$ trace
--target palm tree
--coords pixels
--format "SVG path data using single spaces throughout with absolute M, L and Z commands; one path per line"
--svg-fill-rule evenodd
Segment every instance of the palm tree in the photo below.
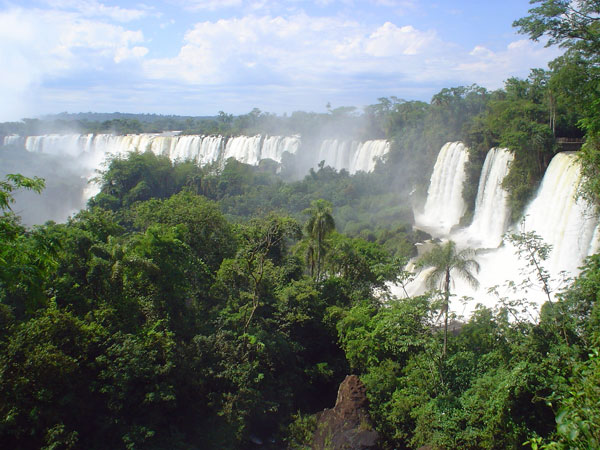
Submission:
M 443 312 L 445 316 L 444 325 L 444 340 L 442 357 L 446 355 L 450 290 L 452 276 L 462 278 L 475 288 L 479 287 L 479 283 L 472 272 L 478 273 L 480 269 L 479 263 L 474 259 L 475 253 L 472 249 L 465 249 L 457 251 L 455 242 L 451 240 L 442 245 L 438 244 L 430 251 L 422 256 L 417 263 L 417 267 L 421 269 L 426 268 L 434 268 L 426 277 L 427 286 L 432 289 L 439 288 L 444 294 L 444 299 Z
M 309 250 L 314 256 L 313 265 L 316 259 L 316 273 L 313 274 L 314 278 L 318 280 L 320 276 L 322 267 L 323 259 L 326 252 L 325 239 L 335 228 L 335 222 L 332 215 L 332 207 L 330 203 L 322 199 L 311 202 L 311 207 L 305 210 L 304 213 L 309 215 L 308 221 L 305 225 L 305 229 L 309 238 L 313 241 L 314 245 L 308 245 Z

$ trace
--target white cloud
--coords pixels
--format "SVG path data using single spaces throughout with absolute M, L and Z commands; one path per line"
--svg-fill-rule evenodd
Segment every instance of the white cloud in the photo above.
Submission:
M 186 8 L 192 10 L 206 10 L 213 11 L 218 9 L 238 7 L 242 6 L 244 0 L 184 0 L 183 3 Z
M 376 57 L 387 57 L 401 55 L 415 55 L 427 50 L 436 42 L 436 36 L 434 32 L 422 32 L 410 26 L 399 27 L 389 22 L 387 22 L 371 34 L 366 45 L 366 53 Z
M 47 0 L 44 2 L 54 9 L 65 9 L 74 11 L 85 17 L 106 17 L 119 22 L 126 22 L 138 20 L 148 15 L 147 11 L 143 9 L 127 9 L 116 6 L 107 6 L 95 0 Z
M 140 59 L 144 57 L 149 51 L 146 47 L 136 46 L 132 48 L 124 47 L 120 47 L 116 50 L 115 55 L 113 59 L 115 63 L 119 63 L 128 59 Z
M 120 26 L 89 20 L 76 13 L 51 11 L 13 9 L 0 12 L 0 59 L 3 63 L 4 70 L 0 71 L 0 96 L 3 100 L 0 112 L 0 116 L 15 118 L 11 111 L 21 111 L 27 108 L 22 103 L 28 98 L 35 97 L 38 87 L 47 80 L 57 79 L 75 72 L 101 69 L 107 64 L 144 56 L 148 50 L 138 45 L 144 41 L 143 34 L 139 31 L 127 30 Z
M 495 53 L 485 47 L 477 44 L 469 54 L 470 55 L 479 58 L 493 58 Z
M 381 7 L 392 8 L 396 9 L 398 13 L 402 13 L 409 10 L 414 10 L 418 8 L 417 1 L 419 0 L 368 0 L 367 4 L 369 3 L 377 7 Z M 331 4 L 338 3 L 344 4 L 350 6 L 355 6 L 360 1 L 356 0 L 314 0 L 314 3 L 319 6 L 327 6 Z M 287 0 L 290 2 L 299 1 L 297 0 Z
M 375 5 L 382 6 L 400 8 L 408 8 L 412 9 L 415 8 L 415 0 L 402 0 L 404 1 L 396 0 L 371 0 Z
M 422 54 L 431 55 L 440 53 L 444 46 L 431 31 L 422 32 L 410 26 L 399 27 L 389 22 L 375 28 L 362 25 L 358 22 L 337 18 L 311 17 L 303 13 L 288 17 L 252 16 L 199 23 L 185 35 L 185 43 L 176 57 L 171 58 L 148 60 L 145 64 L 146 73 L 153 78 L 181 79 L 187 82 L 212 84 L 241 81 L 251 75 L 260 78 L 260 71 L 283 79 L 311 81 L 326 78 L 336 73 L 351 75 L 356 73 L 400 70 L 406 58 Z M 247 68 L 254 68 L 257 73 L 250 74 Z
M 290 18 L 264 16 L 262 17 L 249 16 L 241 18 L 199 23 L 185 35 L 185 44 L 175 58 L 148 60 L 145 65 L 148 74 L 153 78 L 182 79 L 189 82 L 214 84 L 232 82 L 248 75 L 245 69 L 251 67 L 271 73 L 275 72 L 289 76 L 302 65 L 306 64 L 305 69 L 308 73 L 327 62 L 320 56 L 330 48 L 334 33 L 342 28 L 332 19 L 313 19 L 305 15 L 300 15 Z
M 175 24 L 175 21 L 176 20 L 172 19 L 166 22 L 161 23 L 159 26 L 160 29 L 165 29 Z
M 498 51 L 480 45 L 468 50 L 450 42 L 444 42 L 434 30 L 422 30 L 410 25 L 403 26 L 388 22 L 373 26 L 340 17 L 312 17 L 304 13 L 289 16 L 249 16 L 198 23 L 186 33 L 183 44 L 178 54 L 169 58 L 145 59 L 143 63 L 144 73 L 150 79 L 181 83 L 188 86 L 219 86 L 236 91 L 240 85 L 249 91 L 269 87 L 274 91 L 275 87 L 292 90 L 328 90 L 332 92 L 373 90 L 373 86 L 414 86 L 449 86 L 476 83 L 492 88 L 501 87 L 505 79 L 511 76 L 526 76 L 530 67 L 541 66 L 558 55 L 558 51 L 527 40 L 517 41 Z
M 463 78 L 469 78 L 489 88 L 495 89 L 502 87 L 505 80 L 513 76 L 525 77 L 530 68 L 546 67 L 547 62 L 559 56 L 563 52 L 556 48 L 547 48 L 542 45 L 525 39 L 509 42 L 505 49 L 495 51 L 480 45 L 474 47 L 454 69 Z
M 507 43 L 501 49 L 482 45 L 465 48 L 441 38 L 442 31 L 423 29 L 414 21 L 391 19 L 389 9 L 382 20 L 377 21 L 376 16 L 348 15 L 359 0 L 313 0 L 310 5 L 328 7 L 314 9 L 318 15 L 339 8 L 333 17 L 316 17 L 301 10 L 310 3 L 299 0 L 170 0 L 176 3 L 195 6 L 201 16 L 214 17 L 205 11 L 229 6 L 237 16 L 197 23 L 185 32 L 184 38 L 173 51 L 160 38 L 174 32 L 187 19 L 172 15 L 157 20 L 133 22 L 145 27 L 148 36 L 124 23 L 142 17 L 157 19 L 151 8 L 142 5 L 132 9 L 104 5 L 98 0 L 44 0 L 60 9 L 48 10 L 16 8 L 0 11 L 0 58 L 6 70 L 0 71 L 0 120 L 14 119 L 34 103 L 41 109 L 40 98 L 46 102 L 45 110 L 66 110 L 81 101 L 80 111 L 115 102 L 114 110 L 119 108 L 133 110 L 153 102 L 156 113 L 167 99 L 176 113 L 176 103 L 188 101 L 192 110 L 199 104 L 224 104 L 213 110 L 238 109 L 250 103 L 267 110 L 276 103 L 278 110 L 301 108 L 314 101 L 323 106 L 328 100 L 357 104 L 355 98 L 376 98 L 383 95 L 397 95 L 407 98 L 423 98 L 441 87 L 475 83 L 491 88 L 500 87 L 509 76 L 526 76 L 530 67 L 543 66 L 561 52 L 526 40 Z M 368 0 L 359 6 L 373 8 L 377 4 L 391 8 L 405 8 L 418 4 L 417 0 Z M 149 58 L 151 49 L 161 54 L 169 57 Z M 128 108 L 124 106 L 130 91 L 135 93 Z
M 303 0 L 177 0 L 184 8 L 194 11 L 200 10 L 213 11 L 235 8 L 239 12 L 262 11 L 263 13 L 277 11 L 301 11 L 310 9 L 314 5 L 321 8 L 338 4 L 351 7 L 357 7 L 361 0 L 313 0 L 309 1 Z M 378 6 L 397 7 L 413 9 L 415 0 L 370 0 L 367 2 Z

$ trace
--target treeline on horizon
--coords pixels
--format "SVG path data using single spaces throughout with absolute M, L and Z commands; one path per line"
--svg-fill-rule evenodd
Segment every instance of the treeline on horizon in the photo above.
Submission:
M 556 63 L 550 71 L 535 69 L 527 80 L 512 78 L 507 80 L 503 89 L 491 91 L 476 85 L 441 89 L 429 102 L 403 100 L 395 97 L 383 98 L 361 111 L 353 107 L 328 108 L 328 113 L 297 112 L 283 116 L 262 112 L 256 108 L 247 114 L 235 116 L 221 112 L 215 118 L 200 118 L 152 115 L 122 115 L 105 121 L 86 122 L 97 114 L 83 115 L 84 119 L 76 119 L 79 115 L 62 115 L 46 120 L 26 119 L 22 122 L 0 124 L 0 134 L 34 135 L 57 132 L 104 133 L 124 134 L 176 130 L 186 134 L 218 135 L 229 136 L 262 134 L 302 136 L 302 146 L 297 155 L 286 155 L 282 171 L 293 179 L 298 177 L 298 169 L 304 174 L 307 167 L 302 155 L 318 149 L 321 140 L 327 138 L 366 140 L 373 139 L 388 139 L 391 143 L 391 151 L 385 158 L 387 169 L 401 176 L 389 178 L 391 190 L 402 195 L 415 189 L 420 200 L 425 196 L 430 174 L 439 150 L 445 142 L 460 140 L 467 144 L 470 154 L 463 196 L 470 208 L 464 220 L 469 221 L 474 207 L 480 171 L 487 153 L 491 147 L 509 147 L 515 154 L 515 161 L 504 185 L 509 193 L 513 219 L 517 220 L 537 186 L 552 157 L 559 149 L 556 143 L 558 137 L 584 137 L 585 131 L 580 125 L 584 116 L 583 107 L 561 91 L 572 87 L 559 85 L 563 70 L 575 70 Z
M 445 88 L 433 96 L 430 102 L 407 101 L 394 97 L 378 99 L 378 103 L 366 107 L 361 111 L 354 107 L 329 108 L 326 113 L 296 111 L 289 115 L 278 116 L 255 108 L 247 114 L 236 116 L 222 112 L 214 117 L 181 117 L 177 116 L 113 114 L 60 114 L 43 120 L 25 119 L 21 122 L 0 124 L 0 135 L 19 134 L 23 136 L 62 132 L 125 134 L 174 130 L 187 134 L 234 136 L 262 134 L 281 135 L 300 135 L 305 153 L 317 147 L 322 139 L 330 138 L 363 140 L 388 138 L 393 150 L 386 156 L 388 167 L 401 175 L 401 188 L 395 181 L 392 190 L 409 192 L 415 188 L 421 198 L 425 195 L 430 174 L 438 152 L 444 142 L 460 140 L 467 144 L 470 154 L 463 196 L 470 207 L 464 221 L 469 222 L 473 211 L 481 168 L 490 147 L 508 147 L 516 156 L 504 185 L 509 193 L 513 220 L 518 220 L 539 183 L 553 155 L 558 151 L 557 138 L 583 138 L 588 130 L 596 129 L 593 103 L 589 99 L 589 90 L 594 89 L 592 80 L 583 81 L 584 61 L 568 52 L 550 64 L 550 70 L 534 69 L 527 79 L 508 78 L 503 89 L 489 91 L 477 85 Z M 285 161 L 291 175 L 294 166 L 304 171 L 301 148 L 300 154 Z M 593 146 L 588 145 L 583 153 L 584 157 L 595 158 L 589 152 Z M 95 117 L 108 120 L 89 121 Z
M 472 212 L 481 165 L 490 147 L 510 147 L 516 157 L 504 184 L 516 220 L 558 148 L 557 137 L 585 137 L 586 143 L 579 153 L 584 180 L 580 196 L 600 205 L 599 31 L 595 19 L 600 12 L 596 2 L 581 1 L 576 15 L 571 17 L 572 2 L 544 0 L 515 26 L 535 40 L 544 34 L 567 51 L 545 71 L 534 69 L 527 80 L 508 79 L 503 89 L 491 92 L 477 86 L 444 89 L 428 103 L 384 97 L 360 113 L 354 108 L 331 109 L 325 114 L 296 113 L 284 118 L 256 111 L 237 117 L 224 114 L 194 123 L 182 131 L 201 134 L 270 133 L 287 121 L 290 132 L 320 138 L 352 123 L 356 139 L 389 138 L 392 151 L 371 172 L 353 175 L 320 165 L 299 181 L 285 182 L 285 169 L 266 161 L 254 168 L 231 159 L 222 167 L 199 167 L 188 161 L 173 161 L 147 152 L 113 159 L 100 175 L 101 192 L 66 223 L 24 228 L 10 208 L 16 190 L 41 191 L 44 181 L 12 174 L 0 182 L 0 400 L 0 446 L 4 448 L 308 449 L 316 424 L 315 413 L 334 404 L 338 384 L 349 372 L 358 374 L 366 387 L 373 425 L 380 435 L 380 448 L 545 449 L 596 448 L 600 447 L 600 255 L 588 258 L 580 275 L 559 287 L 543 268 L 548 249 L 534 234 L 516 236 L 533 271 L 521 280 L 509 280 L 520 300 L 500 298 L 494 308 L 477 307 L 471 318 L 460 318 L 447 309 L 443 291 L 399 300 L 391 297 L 389 282 L 403 287 L 410 276 L 402 269 L 425 235 L 412 230 L 411 203 L 424 196 L 431 169 L 442 143 L 460 139 L 469 146 L 470 158 L 464 192 Z M 537 287 L 557 296 L 533 316 L 526 292 Z M 457 327 L 445 338 L 438 318 L 449 312 Z M 448 253 L 449 260 L 421 259 L 429 265 L 460 264 L 460 255 Z M 118 117 L 124 132 L 131 117 Z

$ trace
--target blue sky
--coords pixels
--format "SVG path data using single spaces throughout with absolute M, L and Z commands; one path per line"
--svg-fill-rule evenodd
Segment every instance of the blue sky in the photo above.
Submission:
M 156 2 L 85 0 L 0 0 L 0 122 L 58 112 L 140 112 L 189 115 L 212 115 L 221 110 L 238 115 L 255 108 L 279 114 L 296 110 L 325 111 L 325 105 L 361 107 L 376 102 L 378 97 L 388 96 L 429 101 L 432 95 L 444 87 L 476 83 L 491 89 L 499 88 L 509 76 L 527 77 L 530 68 L 543 67 L 558 55 L 560 50 L 532 42 L 512 29 L 512 21 L 525 15 L 531 6 L 527 0 L 480 1 L 370 0 L 167 0 Z

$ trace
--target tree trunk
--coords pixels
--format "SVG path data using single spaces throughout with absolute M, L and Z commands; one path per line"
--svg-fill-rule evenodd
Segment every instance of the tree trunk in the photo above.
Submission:
M 319 281 L 321 272 L 321 256 L 322 236 L 321 232 L 319 229 L 317 236 L 317 263 L 316 278 L 315 276 L 316 281 Z
M 448 268 L 446 269 L 445 290 L 445 307 L 444 330 L 444 337 L 442 357 L 444 358 L 446 356 L 447 348 L 448 320 L 449 307 L 450 285 L 450 269 Z

